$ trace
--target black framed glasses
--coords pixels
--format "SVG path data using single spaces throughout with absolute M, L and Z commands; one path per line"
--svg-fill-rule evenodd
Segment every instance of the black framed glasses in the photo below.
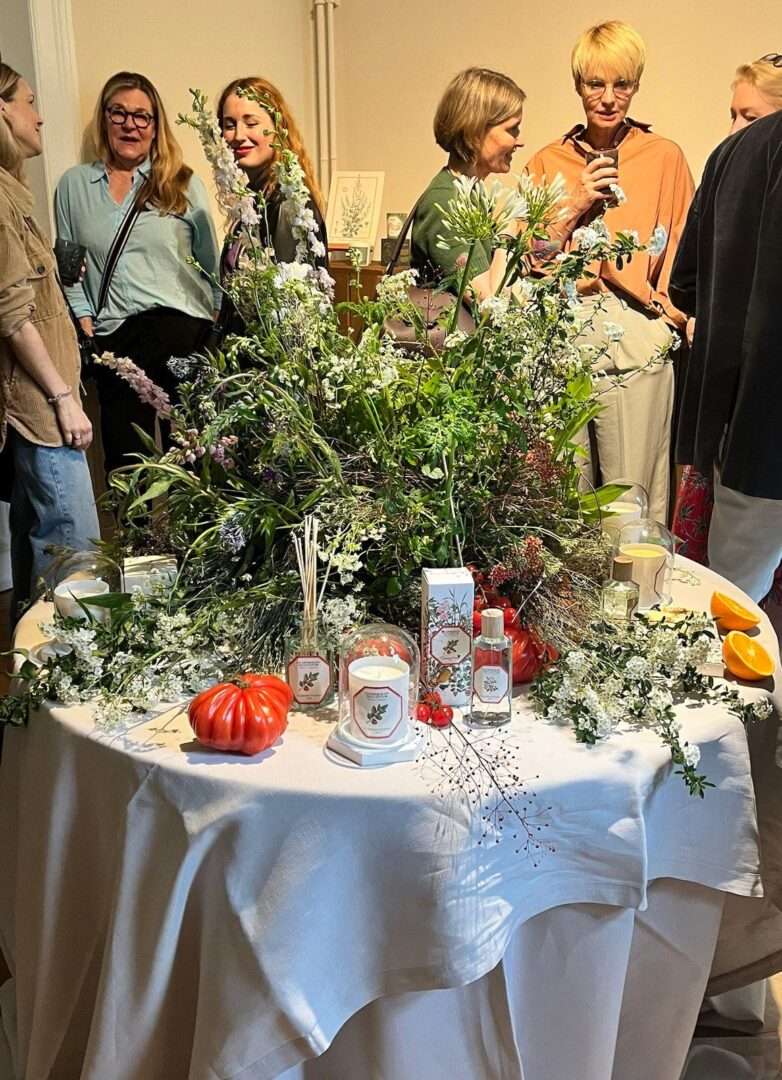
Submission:
M 146 130 L 155 119 L 154 115 L 142 110 L 130 112 L 119 106 L 110 106 L 106 108 L 106 114 L 112 124 L 118 126 L 123 126 L 129 118 L 137 130 Z
M 776 53 L 770 53 L 760 58 L 761 61 L 769 63 L 778 68 L 782 68 L 782 54 Z

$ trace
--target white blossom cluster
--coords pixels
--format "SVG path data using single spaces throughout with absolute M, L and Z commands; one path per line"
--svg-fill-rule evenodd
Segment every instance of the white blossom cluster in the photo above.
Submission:
M 277 177 L 279 188 L 292 211 L 292 232 L 296 242 L 296 261 L 307 262 L 311 256 L 315 259 L 325 258 L 326 252 L 325 246 L 320 238 L 318 224 L 311 205 L 311 197 L 303 169 L 296 155 L 288 149 L 283 149 L 277 167 Z
M 691 700 L 721 700 L 733 712 L 745 719 L 765 719 L 772 710 L 767 697 L 746 704 L 735 691 L 715 684 L 699 670 L 710 661 L 715 634 L 708 616 L 691 613 L 684 622 L 674 624 L 637 617 L 625 628 L 609 630 L 606 624 L 596 624 L 580 648 L 570 651 L 533 686 L 532 696 L 540 713 L 551 722 L 573 726 L 580 741 L 591 743 L 609 736 L 619 728 L 648 727 L 657 732 L 683 770 L 684 779 L 693 794 L 702 794 L 707 782 L 693 772 L 700 759 L 700 748 L 683 740 L 675 706 Z

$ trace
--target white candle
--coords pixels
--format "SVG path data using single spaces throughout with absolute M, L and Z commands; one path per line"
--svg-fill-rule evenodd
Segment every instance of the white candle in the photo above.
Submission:
M 409 665 L 399 657 L 365 656 L 352 661 L 348 668 L 348 682 L 350 702 L 350 731 L 355 738 L 377 744 L 383 741 L 394 742 L 407 736 L 409 729 L 409 706 L 410 672 Z
M 632 579 L 639 587 L 639 610 L 647 609 L 668 599 L 665 595 L 665 576 L 668 553 L 667 549 L 658 544 L 641 542 L 622 544 L 619 549 L 621 554 L 633 560 Z
M 641 506 L 636 501 L 624 501 L 620 499 L 607 504 L 603 509 L 605 515 L 601 522 L 603 531 L 610 534 L 618 534 L 622 527 L 632 522 L 641 520 L 642 512 Z M 611 516 L 607 516 L 610 511 Z
M 78 601 L 84 601 L 86 598 L 108 594 L 110 585 L 101 579 L 75 579 L 62 582 L 54 588 L 54 603 L 57 610 L 63 617 L 75 618 L 81 621 L 88 621 L 89 616 L 80 605 Z M 94 607 L 89 610 L 93 618 L 98 619 L 102 615 L 103 609 Z

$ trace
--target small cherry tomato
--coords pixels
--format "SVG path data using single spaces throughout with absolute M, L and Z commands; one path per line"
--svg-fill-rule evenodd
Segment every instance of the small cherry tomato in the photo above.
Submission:
M 481 630 L 481 612 L 477 610 L 474 610 L 472 616 L 472 622 L 473 630 L 474 634 L 479 634 Z
M 424 694 L 421 700 L 431 708 L 434 708 L 442 704 L 442 699 L 441 694 L 435 690 L 430 690 Z
M 432 709 L 430 705 L 424 702 L 419 702 L 416 707 L 416 719 L 421 722 L 426 723 L 431 723 L 432 719 Z
M 433 710 L 431 716 L 431 723 L 437 727 L 444 727 L 449 725 L 453 718 L 453 710 L 450 706 L 442 705 Z

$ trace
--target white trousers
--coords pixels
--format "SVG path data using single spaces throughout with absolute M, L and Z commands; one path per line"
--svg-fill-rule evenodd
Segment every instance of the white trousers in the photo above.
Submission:
M 584 472 L 589 483 L 594 484 L 598 464 L 603 483 L 624 479 L 639 484 L 646 490 L 649 500 L 649 517 L 665 524 L 668 518 L 671 458 L 671 435 L 674 395 L 673 365 L 668 363 L 643 368 L 658 351 L 670 343 L 672 332 L 663 318 L 651 318 L 610 292 L 597 298 L 587 297 L 580 306 L 579 317 L 589 320 L 579 337 L 579 342 L 607 349 L 604 355 L 594 366 L 602 410 L 593 423 L 598 461 L 589 463 Z M 622 337 L 617 341 L 608 341 L 604 327 L 607 322 L 622 327 Z
M 739 587 L 756 602 L 760 602 L 772 587 L 775 572 L 782 558 L 782 501 L 749 496 L 722 485 L 715 469 L 714 486 L 714 507 L 709 531 L 708 554 L 710 567 Z

